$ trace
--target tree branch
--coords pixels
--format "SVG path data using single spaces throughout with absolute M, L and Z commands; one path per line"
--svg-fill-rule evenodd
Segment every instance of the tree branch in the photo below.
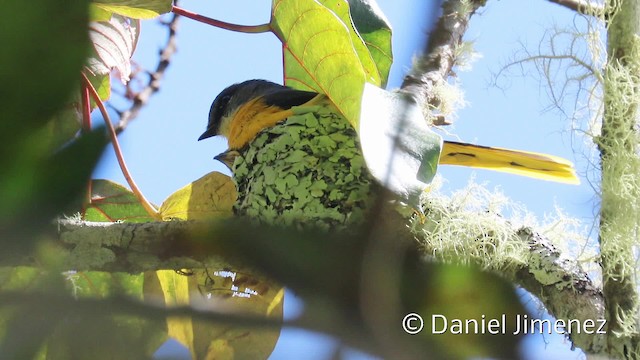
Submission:
M 640 134 L 638 130 L 638 117 L 640 105 L 640 41 L 638 37 L 640 30 L 640 3 L 636 0 L 610 2 L 614 7 L 607 35 L 607 63 L 604 76 L 604 112 L 601 135 L 594 139 L 600 151 L 601 177 L 601 197 L 599 238 L 603 279 L 603 290 L 607 303 L 606 315 L 611 329 L 608 339 L 609 353 L 616 357 L 637 358 L 640 350 L 638 323 L 640 299 L 638 291 L 637 245 L 640 240 L 640 222 L 636 211 L 640 205 L 640 158 L 638 154 L 640 147 Z
M 486 1 L 482 0 L 450 0 L 443 3 L 443 12 L 431 33 L 425 47 L 423 55 L 416 61 L 414 67 L 405 77 L 401 87 L 401 91 L 412 96 L 418 104 L 430 112 L 440 106 L 442 101 L 437 88 L 446 84 L 446 80 L 450 75 L 456 62 L 457 50 L 462 43 L 462 38 L 467 29 L 470 18 L 478 8 L 485 5 Z M 448 123 L 443 116 L 436 116 L 433 125 L 447 125 Z
M 215 234 L 211 223 L 188 221 L 180 221 L 145 223 L 92 223 L 75 220 L 59 220 L 56 231 L 57 237 L 56 244 L 68 252 L 66 267 L 80 271 L 88 270 L 137 273 L 143 271 L 164 269 L 199 268 L 213 255 L 225 257 L 224 249 L 211 238 L 204 242 L 197 240 L 205 234 Z M 604 319 L 604 302 L 601 290 L 594 286 L 589 277 L 580 267 L 576 261 L 565 258 L 545 237 L 528 228 L 513 229 L 519 241 L 528 248 L 528 258 L 523 264 L 521 259 L 510 261 L 522 263 L 517 267 L 512 267 L 510 271 L 500 271 L 502 275 L 519 284 L 539 298 L 550 312 L 560 319 Z M 571 338 L 575 345 L 590 353 L 601 353 L 605 348 L 606 338 L 602 335 L 581 333 L 572 334 Z M 0 258 L 1 266 L 35 265 L 31 257 L 17 258 L 12 256 Z M 426 252 L 436 253 L 444 250 L 433 247 Z
M 546 0 L 559 5 L 579 13 L 587 15 L 592 15 L 598 17 L 602 17 L 604 14 L 604 6 L 595 2 L 586 0 Z
M 159 54 L 159 61 L 154 71 L 149 74 L 149 79 L 147 85 L 133 96 L 131 107 L 124 111 L 118 111 L 120 118 L 116 126 L 116 133 L 119 134 L 126 129 L 130 121 L 136 118 L 141 110 L 148 102 L 152 95 L 159 91 L 161 86 L 161 81 L 167 68 L 170 64 L 172 56 L 175 54 L 177 47 L 177 28 L 180 15 L 174 13 L 170 21 L 166 23 L 169 33 L 167 41 Z

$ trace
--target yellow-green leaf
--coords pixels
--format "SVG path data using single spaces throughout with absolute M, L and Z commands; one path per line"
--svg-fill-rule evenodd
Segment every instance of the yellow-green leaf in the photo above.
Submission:
M 91 187 L 91 201 L 84 213 L 83 219 L 87 221 L 104 222 L 126 221 L 129 222 L 149 222 L 154 220 L 146 211 L 132 192 L 123 186 L 114 182 L 107 180 L 93 180 Z
M 314 91 L 326 94 L 357 130 L 361 96 L 367 77 L 364 68 L 354 47 L 349 29 L 336 14 L 326 7 L 314 0 L 273 0 L 271 27 L 283 44 L 285 83 L 289 86 L 300 89 Z
M 187 276 L 181 275 L 172 270 L 162 270 L 154 272 L 159 282 L 161 293 L 153 295 L 160 295 L 164 300 L 166 307 L 179 306 L 185 306 L 189 305 L 189 286 Z M 168 317 L 167 320 L 168 335 L 189 348 L 193 348 L 193 327 L 190 317 Z M 145 283 L 148 276 L 153 276 L 153 272 L 149 272 L 145 274 Z M 148 293 L 144 296 L 149 297 Z
M 164 220 L 178 219 L 187 220 L 199 220 L 216 219 L 232 215 L 232 207 L 236 200 L 237 196 L 235 185 L 230 177 L 218 172 L 212 172 L 178 190 L 167 198 L 163 203 L 159 210 L 161 215 Z
M 245 316 L 259 316 L 281 321 L 284 290 L 281 286 L 252 273 L 247 269 L 235 268 L 222 261 L 208 261 L 206 269 L 191 270 L 189 275 L 178 274 L 174 271 L 161 271 L 145 273 L 145 299 L 162 298 L 167 306 L 196 306 L 201 310 L 222 311 L 226 313 L 235 313 Z M 216 324 L 209 321 L 200 321 L 186 317 L 173 317 L 167 319 L 168 335 L 188 347 L 194 358 L 202 359 L 237 358 L 241 359 L 266 358 L 272 352 L 279 335 L 279 328 L 270 328 L 252 329 L 245 326 L 236 327 L 231 324 Z
M 356 51 L 362 67 L 366 74 L 367 82 L 380 86 L 381 82 L 380 74 L 369 50 L 355 26 L 350 9 L 350 4 L 345 0 L 319 0 L 320 3 L 335 13 L 348 28 L 352 43 Z
M 383 88 L 385 87 L 388 80 L 389 72 L 393 61 L 391 35 L 392 35 L 391 25 L 382 12 L 375 0 L 349 0 L 351 17 L 359 35 L 361 36 L 375 62 L 381 78 L 381 84 L 376 84 Z
M 135 19 L 150 19 L 171 11 L 172 7 L 172 0 L 97 0 L 92 3 L 92 7 L 103 10 L 100 12 L 92 12 L 92 15 L 98 15 L 102 17 L 107 13 L 123 15 Z M 100 20 L 109 20 L 107 19 L 101 18 Z

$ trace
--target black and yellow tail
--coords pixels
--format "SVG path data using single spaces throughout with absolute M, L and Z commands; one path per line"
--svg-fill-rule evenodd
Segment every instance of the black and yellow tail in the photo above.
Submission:
M 579 184 L 579 180 L 571 162 L 562 158 L 550 155 L 532 152 L 482 146 L 455 142 L 445 141 L 443 147 L 440 158 L 440 164 L 457 165 L 487 169 L 515 174 L 545 180 L 573 184 Z

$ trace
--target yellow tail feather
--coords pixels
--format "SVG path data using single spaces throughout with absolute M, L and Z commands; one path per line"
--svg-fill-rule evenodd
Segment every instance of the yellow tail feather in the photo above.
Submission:
M 440 164 L 456 165 L 481 168 L 510 173 L 545 180 L 573 184 L 579 184 L 579 180 L 571 162 L 559 157 L 539 153 L 482 146 L 455 142 L 445 141 L 443 147 L 440 158 Z

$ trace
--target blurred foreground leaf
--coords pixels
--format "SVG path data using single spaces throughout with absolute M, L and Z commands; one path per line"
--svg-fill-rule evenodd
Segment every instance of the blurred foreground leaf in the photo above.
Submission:
M 2 131 L 0 131 L 0 154 L 14 154 L 21 150 L 16 147 L 24 142 L 25 138 L 46 123 L 52 116 L 65 107 L 71 97 L 72 92 L 80 89 L 78 76 L 89 50 L 88 35 L 86 29 L 88 21 L 88 1 L 33 0 L 28 2 L 18 1 L 3 2 L 3 11 L 8 15 L 0 23 L 0 42 L 2 46 L 0 53 L 0 83 L 4 85 L 0 91 L 0 119 L 2 119 Z M 0 160 L 0 168 L 7 169 L 4 165 L 13 161 L 14 157 L 4 156 Z
M 150 272 L 145 275 L 145 299 L 163 299 L 166 307 L 190 305 L 201 310 L 209 309 L 216 312 L 264 317 L 278 321 L 282 320 L 284 288 L 262 277 L 254 275 L 248 269 L 234 270 L 221 261 L 220 266 L 191 270 L 189 277 L 172 271 L 164 271 Z M 212 359 L 223 358 L 252 359 L 267 358 L 274 348 L 281 329 L 272 327 L 259 329 L 236 326 L 232 324 L 217 324 L 188 317 L 169 317 L 166 322 L 169 336 L 177 340 L 188 348 L 196 359 Z
M 6 246 L 4 256 L 11 256 L 9 249 L 28 249 L 38 240 L 34 235 L 56 216 L 71 210 L 70 205 L 81 198 L 94 168 L 106 143 L 106 138 L 101 128 L 84 135 L 50 156 L 39 157 L 33 154 L 37 149 L 38 137 L 32 138 L 23 145 L 23 152 L 14 157 L 15 161 L 0 177 L 0 197 L 4 198 L 0 205 L 0 241 Z
M 230 221 L 216 233 L 222 248 L 231 257 L 249 264 L 292 289 L 305 301 L 305 310 L 302 317 L 310 321 L 306 324 L 315 330 L 330 333 L 366 351 L 385 356 L 385 342 L 392 342 L 402 350 L 406 344 L 406 353 L 395 354 L 409 356 L 425 352 L 437 358 L 497 357 L 512 358 L 517 356 L 518 336 L 512 336 L 514 322 L 509 323 L 504 337 L 491 334 L 442 336 L 432 335 L 429 326 L 432 314 L 442 314 L 449 317 L 482 320 L 484 316 L 499 318 L 503 314 L 513 321 L 516 314 L 526 314 L 511 284 L 495 275 L 483 272 L 475 268 L 430 263 L 420 258 L 416 249 L 410 246 L 398 253 L 401 242 L 390 232 L 387 240 L 381 240 L 377 229 L 373 240 L 364 233 L 355 235 L 315 232 L 298 232 L 287 229 L 252 226 L 240 220 Z M 417 336 L 406 334 L 401 327 L 402 317 L 409 313 L 419 313 L 425 321 L 425 330 Z M 376 241 L 388 242 L 380 248 Z M 385 305 L 396 303 L 397 309 Z M 399 262 L 393 260 L 396 255 Z

